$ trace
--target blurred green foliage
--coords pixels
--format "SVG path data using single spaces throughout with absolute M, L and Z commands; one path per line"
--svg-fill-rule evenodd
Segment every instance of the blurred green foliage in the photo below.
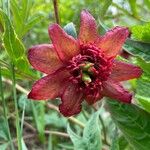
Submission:
M 98 107 L 103 106 L 97 112 L 90 106 L 83 104 L 83 111 L 78 115 L 73 118 L 65 118 L 58 113 L 54 107 L 53 109 L 47 104 L 60 104 L 59 100 L 54 102 L 53 101 L 45 102 L 29 101 L 26 96 L 34 81 L 41 77 L 41 74 L 37 71 L 33 70 L 30 66 L 27 59 L 27 54 L 28 48 L 35 44 L 46 43 L 50 43 L 48 32 L 48 26 L 55 22 L 55 18 L 53 4 L 53 0 L 0 0 L 0 68 L 2 72 L 3 88 L 4 98 L 7 104 L 7 114 L 13 142 L 17 150 L 17 139 L 15 122 L 16 118 L 15 110 L 12 93 L 12 86 L 11 82 L 12 76 L 11 65 L 12 61 L 16 67 L 14 67 L 17 86 L 17 97 L 19 110 L 20 124 L 22 128 L 21 138 L 22 149 L 24 150 L 28 149 L 51 150 L 67 150 L 82 147 L 82 150 L 94 150 L 99 149 L 124 150 L 140 149 L 141 150 L 149 150 L 150 133 L 149 132 L 149 121 L 150 115 L 146 112 L 150 112 L 150 95 L 149 91 L 150 83 L 150 26 L 150 20 L 149 16 L 150 12 L 150 0 L 72 0 L 59 0 L 58 3 L 59 17 L 61 26 L 65 27 L 65 31 L 71 35 L 76 37 L 76 29 L 78 34 L 80 23 L 80 12 L 84 9 L 88 9 L 96 19 L 99 29 L 100 35 L 106 31 L 102 27 L 110 28 L 117 25 L 121 25 L 129 27 L 132 39 L 128 40 L 124 46 L 125 50 L 133 55 L 127 60 L 138 65 L 144 70 L 143 76 L 139 79 L 130 81 L 130 90 L 135 92 L 136 106 L 132 105 L 130 106 L 117 103 L 108 103 L 112 114 L 113 121 L 108 111 L 108 107 L 104 105 L 105 101 L 97 103 Z M 10 140 L 7 134 L 7 129 L 4 122 L 5 122 L 2 105 L 0 105 L 0 150 L 10 149 Z M 0 97 L 0 104 L 2 101 Z M 122 133 L 118 130 L 121 129 Z M 69 127 L 67 127 L 69 122 Z

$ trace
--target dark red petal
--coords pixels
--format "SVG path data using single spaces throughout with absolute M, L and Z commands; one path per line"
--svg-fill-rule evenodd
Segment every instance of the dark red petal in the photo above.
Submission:
M 111 79 L 117 81 L 123 81 L 132 79 L 140 77 L 143 71 L 142 70 L 140 67 L 134 66 L 134 65 L 119 61 L 115 61 L 113 66 L 112 68 L 112 72 L 110 76 Z
M 81 13 L 80 29 L 79 38 L 80 42 L 83 43 L 87 43 L 94 42 L 98 37 L 96 22 L 92 15 L 86 10 L 83 10 Z
M 132 95 L 131 93 L 130 93 L 122 87 L 120 83 L 110 80 L 106 80 L 108 81 L 103 82 L 103 92 L 102 90 L 103 95 L 111 98 L 114 99 L 121 101 L 125 103 L 131 103 Z
M 60 96 L 61 93 L 62 95 L 62 92 L 66 86 L 67 84 L 67 79 L 69 75 L 68 72 L 67 72 L 63 70 L 59 71 L 56 72 L 56 73 L 46 76 L 42 78 L 36 82 L 35 83 L 32 88 L 31 92 L 29 93 L 28 98 L 38 100 L 40 100 L 53 99 Z
M 37 70 L 38 70 L 47 74 L 51 74 L 53 73 L 60 68 L 63 67 L 63 63 L 60 60 L 53 46 L 49 44 L 40 44 L 42 45 L 37 45 L 32 47 L 32 48 L 29 49 L 28 53 L 28 57 L 29 61 L 33 67 Z
M 127 28 L 123 27 L 116 27 L 106 33 L 103 37 L 99 38 L 99 39 L 96 43 L 97 46 L 108 56 L 113 57 L 117 55 L 121 49 L 129 34 L 129 32 Z
M 94 92 L 88 95 L 87 94 L 85 99 L 86 101 L 89 105 L 92 105 L 98 101 L 99 100 L 103 98 L 103 95 L 98 91 L 94 91 Z
M 59 109 L 62 114 L 67 117 L 77 114 L 80 112 L 82 107 L 81 104 L 83 100 L 83 94 L 81 92 L 77 91 L 77 86 L 72 84 L 71 84 L 67 87 L 66 88 L 61 98 L 62 100 L 62 104 L 59 105 Z
M 74 56 L 78 54 L 79 54 L 80 50 L 79 52 L 79 46 L 78 41 L 73 38 L 73 37 L 69 35 L 57 24 L 52 24 L 54 25 L 50 25 L 48 31 L 49 29 L 49 34 L 51 38 L 53 44 L 61 60 L 66 62 L 67 61 L 69 60 Z

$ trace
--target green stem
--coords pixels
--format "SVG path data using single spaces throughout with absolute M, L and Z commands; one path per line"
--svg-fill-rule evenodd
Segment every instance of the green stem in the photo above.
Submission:
M 10 142 L 11 149 L 14 150 L 14 146 L 12 140 L 11 134 L 10 131 L 9 124 L 7 116 L 7 108 L 6 110 L 7 107 L 6 102 L 4 98 L 3 89 L 2 78 L 1 69 L 1 65 L 0 68 L 0 90 L 2 102 L 3 107 L 3 111 L 5 120 L 5 122 L 7 129 L 8 138 Z
M 23 126 L 25 113 L 26 103 L 26 101 L 24 101 L 22 114 L 21 125 L 21 135 L 23 132 Z
M 18 105 L 17 100 L 16 87 L 15 72 L 14 68 L 14 64 L 12 63 L 11 65 L 12 79 L 13 95 L 15 106 L 16 120 L 16 130 L 17 134 L 18 146 L 18 150 L 22 150 L 21 137 L 21 132 L 20 125 L 19 116 Z

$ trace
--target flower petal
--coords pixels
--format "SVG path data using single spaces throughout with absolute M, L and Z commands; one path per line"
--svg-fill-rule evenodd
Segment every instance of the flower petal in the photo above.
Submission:
M 106 33 L 103 37 L 99 38 L 99 39 L 96 43 L 97 46 L 108 56 L 113 57 L 117 55 L 121 49 L 123 45 L 129 34 L 129 32 L 127 28 L 123 27 L 116 27 Z
M 103 89 L 102 93 L 103 95 L 111 98 L 114 99 L 121 101 L 125 103 L 131 103 L 132 95 L 131 93 L 130 93 L 121 86 L 121 84 L 112 80 L 108 80 L 104 82 L 103 83 Z
M 72 58 L 72 57 L 76 55 L 80 52 L 79 50 L 79 46 L 78 41 L 73 38 L 73 37 L 69 35 L 57 24 L 52 24 L 54 25 L 50 25 L 48 31 L 49 29 L 49 34 L 51 38 L 53 44 L 61 60 L 66 62 Z
M 134 66 L 134 65 L 119 61 L 115 61 L 113 66 L 112 68 L 112 72 L 110 76 L 111 79 L 117 81 L 123 81 L 132 79 L 140 77 L 142 73 L 143 72 L 141 68 L 137 66 Z
M 69 75 L 68 72 L 67 72 L 63 70 L 59 71 L 56 72 L 56 73 L 46 76 L 42 78 L 36 82 L 35 83 L 32 88 L 31 92 L 29 93 L 28 98 L 38 100 L 40 100 L 53 99 L 60 96 L 62 93 L 62 92 L 67 85 L 67 79 Z
M 49 44 L 40 44 L 42 45 L 37 45 L 32 47 L 32 48 L 29 49 L 28 53 L 28 57 L 29 61 L 33 67 L 37 70 L 38 70 L 47 74 L 51 74 L 53 73 L 60 68 L 63 67 L 63 64 L 59 58 L 53 46 Z
M 101 91 L 94 91 L 90 94 L 86 95 L 86 99 L 85 97 L 86 102 L 90 105 L 92 105 L 98 101 L 99 100 L 103 98 L 103 95 L 99 92 Z
M 81 13 L 80 29 L 79 38 L 79 39 L 81 43 L 85 43 L 89 42 L 87 43 L 93 42 L 98 38 L 98 34 L 97 29 L 96 22 L 94 18 L 87 10 L 83 10 Z
M 80 112 L 82 107 L 81 104 L 83 100 L 83 94 L 81 92 L 77 91 L 77 86 L 72 84 L 71 84 L 67 87 L 66 88 L 61 98 L 62 102 L 59 106 L 59 109 L 62 114 L 67 117 L 77 114 Z

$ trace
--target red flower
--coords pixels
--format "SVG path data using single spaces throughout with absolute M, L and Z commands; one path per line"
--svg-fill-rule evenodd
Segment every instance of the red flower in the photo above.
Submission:
M 34 46 L 29 50 L 28 55 L 29 60 L 32 66 L 36 69 L 47 74 L 48 75 L 37 81 L 33 86 L 31 91 L 28 96 L 29 98 L 37 100 L 46 99 L 54 99 L 57 97 L 61 97 L 62 102 L 59 106 L 60 112 L 65 116 L 69 116 L 77 114 L 81 111 L 81 104 L 84 99 L 91 105 L 105 96 L 115 99 L 119 100 L 126 103 L 130 103 L 132 98 L 132 94 L 131 94 L 123 88 L 119 82 L 139 77 L 142 73 L 142 71 L 139 67 L 119 61 L 113 59 L 116 57 L 129 34 L 128 28 L 122 27 L 116 27 L 109 31 L 103 36 L 100 37 L 98 34 L 95 20 L 88 11 L 85 10 L 81 12 L 81 25 L 79 34 L 78 39 L 75 39 L 71 36 L 66 33 L 58 24 L 54 24 L 50 25 L 48 31 L 53 44 L 43 44 Z

